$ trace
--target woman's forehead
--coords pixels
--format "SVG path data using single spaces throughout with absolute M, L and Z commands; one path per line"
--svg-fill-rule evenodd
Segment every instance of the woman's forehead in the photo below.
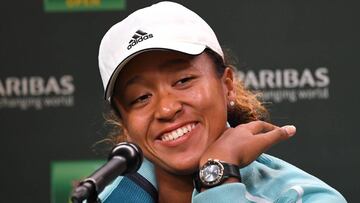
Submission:
M 165 72 L 169 74 L 174 74 L 178 72 L 192 67 L 197 68 L 201 68 L 206 64 L 213 63 L 209 55 L 204 52 L 198 55 L 193 55 L 185 54 L 180 52 L 167 50 L 165 51 L 157 50 L 142 53 L 136 56 L 127 63 L 120 72 L 117 78 L 115 86 L 123 88 L 127 83 L 131 83 L 132 79 L 137 79 L 143 75 L 148 76 L 149 74 L 154 75 L 160 72 Z
M 161 68 L 174 64 L 188 62 L 194 58 L 194 56 L 175 51 L 167 50 L 154 50 L 152 51 L 148 51 L 140 54 L 131 59 L 124 67 L 123 70 L 136 68 L 137 67 L 142 66 L 140 67 L 153 66 L 157 66 Z

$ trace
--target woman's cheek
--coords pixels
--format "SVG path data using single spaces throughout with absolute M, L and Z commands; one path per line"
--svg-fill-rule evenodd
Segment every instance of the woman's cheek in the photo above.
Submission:
M 146 135 L 147 123 L 147 117 L 143 115 L 143 116 L 137 114 L 135 115 L 130 115 L 127 119 L 127 121 L 126 125 L 128 130 L 129 135 L 134 141 L 142 138 Z
M 198 89 L 194 89 L 188 92 L 187 93 L 184 97 L 185 98 L 189 100 L 189 103 L 191 103 L 196 106 L 203 108 L 206 107 L 206 103 L 209 102 L 210 97 L 207 89 L 205 88 L 196 88 Z

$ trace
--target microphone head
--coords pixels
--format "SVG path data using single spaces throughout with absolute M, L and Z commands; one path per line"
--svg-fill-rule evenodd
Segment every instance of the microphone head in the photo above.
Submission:
M 125 158 L 127 163 L 127 167 L 125 173 L 124 171 L 125 174 L 130 173 L 135 173 L 140 167 L 143 161 L 143 154 L 141 149 L 137 144 L 128 142 L 121 142 L 114 147 L 109 155 L 108 160 L 112 159 L 115 156 L 120 156 Z

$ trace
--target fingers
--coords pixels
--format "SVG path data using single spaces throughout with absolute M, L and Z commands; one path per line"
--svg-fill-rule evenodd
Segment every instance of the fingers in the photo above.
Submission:
M 266 133 L 274 130 L 279 128 L 281 128 L 277 126 L 267 122 L 261 121 L 253 121 L 246 124 L 240 125 L 243 127 L 247 128 L 252 133 L 255 135 L 261 133 Z M 295 134 L 296 130 L 295 126 L 291 125 L 288 125 L 281 127 L 284 131 L 285 130 L 287 135 L 291 136 Z
M 290 137 L 294 135 L 296 132 L 296 127 L 293 125 L 287 125 L 282 127 L 287 133 L 289 137 L 290 135 Z
M 295 126 L 291 125 L 285 125 L 287 126 L 282 126 L 284 127 L 274 129 L 265 133 L 254 135 L 258 137 L 257 138 L 259 142 L 259 148 L 263 148 L 262 149 L 261 151 L 265 151 L 269 148 L 275 144 L 279 142 L 287 139 L 291 137 L 296 133 L 296 129 Z
M 253 121 L 246 124 L 243 124 L 242 127 L 246 127 L 251 133 L 255 135 L 255 134 L 264 133 L 271 131 L 279 127 L 269 123 L 262 121 Z

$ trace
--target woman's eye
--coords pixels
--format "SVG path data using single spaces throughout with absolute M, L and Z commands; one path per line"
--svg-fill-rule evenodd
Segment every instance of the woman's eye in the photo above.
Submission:
M 176 82 L 175 85 L 182 85 L 189 82 L 193 79 L 195 78 L 193 77 L 185 77 L 181 79 Z
M 139 97 L 138 97 L 134 100 L 131 102 L 131 105 L 139 104 L 147 102 L 150 98 L 152 96 L 149 94 L 145 94 L 147 95 L 143 95 Z

